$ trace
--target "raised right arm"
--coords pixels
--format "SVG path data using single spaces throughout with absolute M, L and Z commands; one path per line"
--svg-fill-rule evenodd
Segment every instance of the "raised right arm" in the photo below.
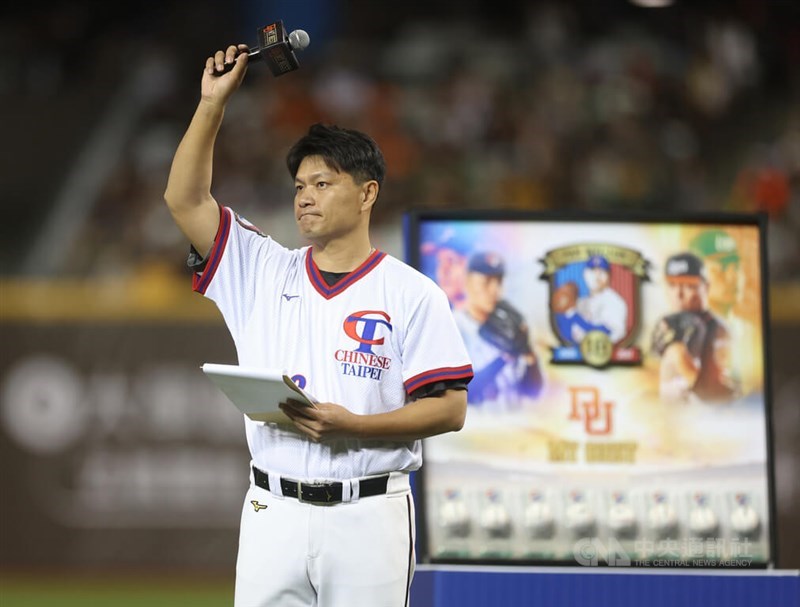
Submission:
M 177 225 L 200 254 L 205 256 L 212 246 L 219 225 L 219 206 L 211 194 L 212 170 L 214 146 L 222 121 L 227 101 L 240 85 L 245 74 L 248 57 L 245 44 L 237 47 L 231 45 L 224 51 L 219 51 L 207 59 L 201 83 L 201 98 L 191 122 L 174 156 L 164 197 L 168 207 Z M 235 68 L 224 74 L 224 63 L 235 62 Z

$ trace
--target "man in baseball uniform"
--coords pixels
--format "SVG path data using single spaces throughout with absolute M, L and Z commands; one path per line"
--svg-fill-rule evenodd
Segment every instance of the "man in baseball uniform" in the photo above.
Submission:
M 463 306 L 465 298 L 465 287 L 469 253 L 472 249 L 474 242 L 452 226 L 446 226 L 432 239 L 422 243 L 422 270 L 426 275 L 435 277 L 435 281 L 446 294 L 453 310 L 457 309 Z
M 736 241 L 728 232 L 720 229 L 709 229 L 701 232 L 692 239 L 689 245 L 690 252 L 700 258 L 703 262 L 708 281 L 708 304 L 710 309 L 720 317 L 727 318 L 741 299 L 744 286 L 744 276 L 740 270 L 741 260 Z
M 708 309 L 708 285 L 703 262 L 692 253 L 679 253 L 668 258 L 665 268 L 668 301 L 673 312 L 665 316 L 655 326 L 652 341 L 652 350 L 661 357 L 660 370 L 660 390 L 662 398 L 669 401 L 685 401 L 699 398 L 704 401 L 729 402 L 737 393 L 736 385 L 730 376 L 730 338 L 727 328 L 721 319 Z
M 513 411 L 521 406 L 524 399 L 536 397 L 541 390 L 543 381 L 541 370 L 531 344 L 531 337 L 528 327 L 521 314 L 506 301 L 502 300 L 502 293 L 505 264 L 500 256 L 492 252 L 477 252 L 470 257 L 465 285 L 466 298 L 463 306 L 454 312 L 457 325 L 461 333 L 474 366 L 475 376 L 470 386 L 469 403 L 491 411 Z
M 706 270 L 708 285 L 708 308 L 723 320 L 730 334 L 731 344 L 731 364 L 732 372 L 741 385 L 742 393 L 760 392 L 763 388 L 763 342 L 760 328 L 753 313 L 747 314 L 747 302 L 742 305 L 746 288 L 758 293 L 757 285 L 747 284 L 740 251 L 736 241 L 730 232 L 715 227 L 698 233 L 689 243 L 690 251 L 702 260 Z
M 625 337 L 628 311 L 627 306 L 624 300 L 610 285 L 610 265 L 607 259 L 600 255 L 592 255 L 586 262 L 583 274 L 584 282 L 589 292 L 587 296 L 579 298 L 577 302 L 577 312 L 583 319 L 601 329 L 607 330 L 611 343 L 616 343 Z M 582 335 L 575 340 L 581 342 Z
M 286 424 L 261 423 L 244 418 L 252 461 L 251 482 L 242 513 L 234 604 L 240 607 L 261 605 L 338 607 L 406 605 L 414 564 L 414 516 L 407 475 L 421 465 L 421 438 L 462 428 L 472 367 L 443 292 L 428 278 L 369 244 L 369 214 L 377 199 L 385 171 L 383 156 L 374 141 L 360 132 L 317 124 L 288 152 L 287 165 L 295 184 L 294 213 L 299 230 L 312 246 L 289 251 L 230 209 L 218 204 L 210 193 L 213 150 L 227 102 L 243 80 L 248 59 L 245 44 L 218 51 L 205 62 L 199 105 L 174 158 L 165 197 L 175 221 L 192 244 L 193 288 L 216 302 L 234 341 L 240 365 L 282 369 L 320 402 L 313 408 L 291 401 L 280 404 L 288 418 Z

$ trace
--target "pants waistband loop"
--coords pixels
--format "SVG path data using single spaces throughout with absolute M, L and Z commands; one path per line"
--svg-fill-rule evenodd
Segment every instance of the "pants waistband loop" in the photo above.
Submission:
M 269 491 L 274 495 L 280 497 L 284 497 L 282 484 L 280 475 L 272 472 L 268 473 L 269 485 Z
M 352 500 L 351 481 L 346 481 L 342 483 L 342 490 L 341 501 L 344 503 L 350 502 Z

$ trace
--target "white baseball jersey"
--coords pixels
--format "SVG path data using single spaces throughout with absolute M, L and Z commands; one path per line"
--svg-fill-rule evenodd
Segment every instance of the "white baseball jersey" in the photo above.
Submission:
M 333 286 L 328 286 L 312 258 L 310 247 L 289 251 L 227 208 L 221 208 L 220 226 L 204 271 L 194 276 L 193 288 L 218 304 L 235 344 L 240 365 L 280 369 L 319 401 L 340 404 L 356 414 L 376 414 L 398 409 L 407 402 L 407 395 L 422 386 L 436 381 L 472 378 L 471 363 L 452 316 L 445 294 L 427 277 L 388 254 L 376 250 L 356 269 Z M 245 416 L 247 438 L 254 465 L 263 470 L 299 479 L 317 480 L 358 478 L 393 471 L 413 471 L 421 466 L 421 441 L 388 443 L 384 440 L 338 439 L 316 443 L 288 427 L 252 421 Z
M 609 336 L 612 343 L 616 343 L 625 336 L 628 311 L 626 303 L 622 297 L 609 286 L 600 291 L 579 299 L 577 303 L 577 308 L 582 317 L 592 324 L 604 326 L 610 331 Z

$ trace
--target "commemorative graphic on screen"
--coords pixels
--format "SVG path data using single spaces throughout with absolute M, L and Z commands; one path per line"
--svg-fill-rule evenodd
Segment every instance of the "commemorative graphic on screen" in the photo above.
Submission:
M 467 420 L 463 431 L 426 440 L 423 484 L 426 558 L 434 562 L 498 561 L 646 566 L 763 566 L 770 562 L 768 449 L 765 386 L 760 227 L 755 218 L 726 222 L 559 221 L 525 216 L 511 220 L 419 214 L 409 224 L 410 260 L 446 292 L 476 373 L 469 388 Z

